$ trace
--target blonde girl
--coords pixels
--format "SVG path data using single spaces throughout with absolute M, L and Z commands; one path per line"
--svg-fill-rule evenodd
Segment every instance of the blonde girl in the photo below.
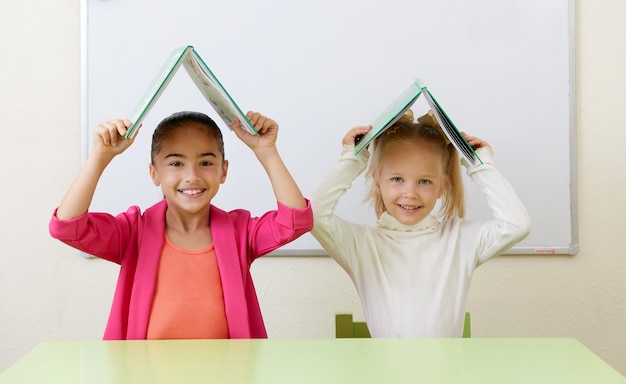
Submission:
M 491 158 L 492 149 L 484 140 L 464 134 L 467 141 L 475 149 L 483 164 L 470 166 L 464 163 L 467 173 L 483 194 L 492 212 L 490 220 L 478 221 L 465 219 L 463 184 L 458 154 L 435 123 L 414 122 L 410 112 L 373 141 L 369 149 L 354 155 L 355 139 L 371 130 L 371 126 L 358 126 L 348 131 L 342 141 L 343 146 L 339 161 L 323 181 L 318 184 L 311 196 L 314 218 L 313 234 L 324 248 L 350 276 L 360 297 L 367 323 L 372 337 L 461 337 L 463 330 L 467 296 L 474 270 L 483 263 L 509 249 L 529 234 L 531 223 L 528 213 L 510 184 L 496 169 Z M 365 171 L 369 159 L 366 176 L 370 189 L 367 199 L 372 201 L 377 218 L 376 227 L 351 222 L 334 215 L 336 205 L 358 175 Z

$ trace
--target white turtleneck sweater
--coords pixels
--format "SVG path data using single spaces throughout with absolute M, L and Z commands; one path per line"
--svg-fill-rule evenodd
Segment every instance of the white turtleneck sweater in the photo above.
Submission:
M 530 233 L 531 220 L 523 204 L 509 183 L 493 166 L 490 148 L 480 148 L 477 153 L 484 164 L 468 168 L 467 173 L 485 196 L 494 218 L 484 221 L 472 221 L 456 217 L 441 222 L 432 215 L 412 226 L 403 225 L 386 212 L 378 219 L 376 227 L 349 222 L 333 214 L 336 204 L 358 175 L 365 170 L 369 156 L 367 149 L 354 156 L 354 146 L 344 146 L 338 163 L 315 189 L 311 197 L 314 219 L 313 236 L 350 276 L 360 297 L 367 323 L 372 337 L 386 338 L 409 337 L 462 337 L 467 296 L 473 272 L 479 265 L 504 252 L 526 237 Z

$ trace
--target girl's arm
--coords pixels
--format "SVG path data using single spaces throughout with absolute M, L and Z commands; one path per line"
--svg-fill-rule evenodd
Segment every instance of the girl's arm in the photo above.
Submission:
M 88 211 L 98 182 L 104 170 L 115 156 L 125 151 L 132 143 L 134 139 L 124 139 L 123 136 L 131 125 L 129 120 L 116 119 L 102 123 L 95 127 L 93 136 L 94 144 L 85 163 L 70 186 L 56 212 L 57 218 L 61 220 L 67 220 L 79 217 Z
M 335 214 L 335 210 L 339 201 L 352 186 L 354 181 L 366 168 L 369 157 L 369 150 L 364 150 L 355 156 L 354 145 L 356 137 L 365 133 L 371 128 L 368 126 L 361 126 L 351 129 L 342 140 L 341 154 L 338 162 L 314 188 L 310 197 L 314 215 L 314 226 L 311 233 L 332 258 L 336 260 L 351 276 L 353 272 L 352 265 L 358 262 L 359 257 L 370 252 L 375 246 L 371 240 L 371 232 L 367 225 L 359 223 L 353 223 L 343 219 Z
M 483 160 L 483 164 L 472 167 L 468 167 L 467 172 L 479 189 L 483 193 L 492 212 L 493 218 L 482 222 L 480 226 L 480 232 L 473 236 L 476 240 L 478 260 L 479 265 L 496 256 L 506 251 L 524 239 L 530 232 L 532 223 L 529 215 L 523 203 L 510 183 L 495 167 L 491 158 L 492 152 L 491 146 L 485 141 L 475 136 L 470 136 L 463 132 L 464 137 L 475 150 L 480 151 L 479 157 Z
M 278 128 L 278 124 L 273 120 L 264 116 L 257 112 L 248 112 L 246 116 L 254 126 L 259 133 L 258 136 L 250 134 L 242 128 L 239 120 L 235 120 L 232 126 L 233 130 L 236 134 L 247 146 L 251 148 L 268 175 L 277 201 L 286 206 L 293 208 L 307 208 L 307 202 L 295 181 L 282 160 L 276 147 L 276 143 Z

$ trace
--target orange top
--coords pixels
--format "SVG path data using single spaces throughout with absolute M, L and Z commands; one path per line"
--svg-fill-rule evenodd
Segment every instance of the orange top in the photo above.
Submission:
M 206 248 L 199 250 L 187 250 L 176 246 L 166 234 L 159 266 L 155 291 L 147 334 L 147 339 L 207 339 L 230 338 L 226 319 L 221 279 L 213 244 Z

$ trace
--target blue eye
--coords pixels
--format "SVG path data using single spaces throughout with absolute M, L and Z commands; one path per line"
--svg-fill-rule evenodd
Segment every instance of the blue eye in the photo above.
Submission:
M 431 184 L 431 181 L 426 179 L 423 179 L 418 182 L 422 185 L 427 185 Z
M 404 180 L 400 177 L 395 177 L 391 178 L 391 181 L 395 183 L 398 183 L 403 181 Z

